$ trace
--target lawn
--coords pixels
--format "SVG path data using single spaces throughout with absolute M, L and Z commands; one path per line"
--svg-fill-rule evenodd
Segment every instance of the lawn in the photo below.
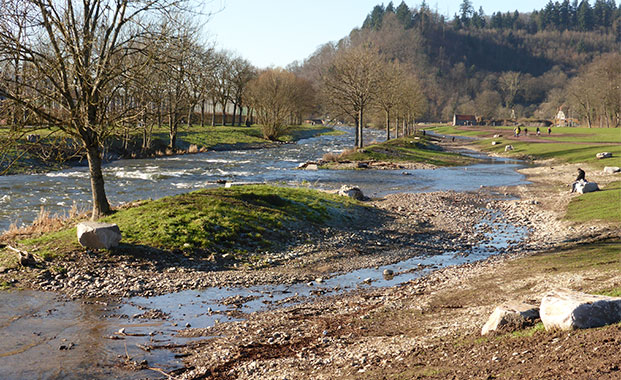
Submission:
M 568 207 L 565 218 L 577 222 L 586 222 L 598 220 L 603 221 L 621 223 L 621 181 L 617 181 L 609 184 L 600 191 L 584 194 L 577 197 L 573 198 Z
M 449 126 L 440 126 L 430 128 L 434 133 L 478 137 L 483 138 L 475 143 L 482 150 L 508 156 L 538 160 L 554 159 L 559 162 L 576 163 L 589 163 L 598 168 L 606 166 L 621 166 L 621 128 L 607 128 L 553 127 L 551 135 L 547 135 L 546 128 L 542 128 L 542 136 L 536 136 L 534 127 L 529 128 L 529 135 L 518 138 L 513 138 L 513 127 L 491 127 L 485 126 L 464 128 Z M 602 152 L 612 152 L 614 157 L 600 160 L 596 158 L 596 154 Z M 505 145 L 512 145 L 514 150 L 505 153 Z M 491 138 L 493 134 L 499 134 L 503 137 Z M 498 145 L 492 145 L 491 141 L 497 141 Z

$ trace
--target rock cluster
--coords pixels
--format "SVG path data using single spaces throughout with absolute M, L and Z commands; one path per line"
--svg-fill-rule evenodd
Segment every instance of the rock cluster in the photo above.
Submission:
M 556 290 L 548 293 L 543 297 L 540 306 L 523 303 L 502 305 L 496 308 L 482 329 L 482 335 L 495 331 L 515 331 L 534 324 L 540 318 L 546 330 L 568 330 L 594 328 L 616 323 L 621 321 L 621 298 L 592 295 L 568 290 Z

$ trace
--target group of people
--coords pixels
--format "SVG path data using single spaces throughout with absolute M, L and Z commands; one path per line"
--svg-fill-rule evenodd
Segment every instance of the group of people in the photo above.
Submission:
M 519 126 L 514 129 L 514 137 L 519 137 L 522 131 L 520 127 Z M 540 136 L 541 134 L 540 128 L 538 127 L 537 126 L 536 131 L 537 136 Z M 548 127 L 547 130 L 548 135 L 550 135 L 552 130 L 551 131 L 551 127 Z M 527 137 L 528 133 L 528 129 L 526 128 L 524 128 L 524 133 Z

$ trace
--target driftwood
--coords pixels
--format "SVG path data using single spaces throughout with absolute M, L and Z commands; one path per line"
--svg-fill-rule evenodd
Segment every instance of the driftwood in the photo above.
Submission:
M 36 261 L 35 256 L 30 253 L 29 252 L 20 250 L 9 245 L 5 246 L 11 250 L 17 253 L 18 255 L 19 264 L 25 267 L 28 266 L 32 266 L 36 265 Z

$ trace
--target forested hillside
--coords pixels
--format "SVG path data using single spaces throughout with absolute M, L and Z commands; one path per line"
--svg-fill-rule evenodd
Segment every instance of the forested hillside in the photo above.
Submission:
M 475 4 L 468 0 L 463 0 L 459 13 L 449 20 L 431 9 L 426 3 L 413 7 L 402 1 L 397 7 L 391 1 L 387 6 L 377 5 L 371 10 L 360 29 L 355 29 L 346 37 L 337 43 L 324 45 L 300 69 L 312 76 L 312 71 L 339 51 L 351 46 L 374 46 L 388 61 L 397 61 L 407 66 L 418 79 L 427 99 L 427 111 L 418 119 L 435 120 L 450 120 L 454 113 L 474 114 L 488 120 L 510 118 L 513 110 L 517 118 L 552 119 L 561 106 L 579 120 L 618 126 L 620 118 L 619 84 L 621 76 L 621 9 L 613 0 L 598 0 L 592 5 L 587 1 L 550 2 L 541 9 L 528 13 L 511 12 L 486 14 L 481 7 L 475 12 Z M 607 77 L 606 81 L 585 79 Z

